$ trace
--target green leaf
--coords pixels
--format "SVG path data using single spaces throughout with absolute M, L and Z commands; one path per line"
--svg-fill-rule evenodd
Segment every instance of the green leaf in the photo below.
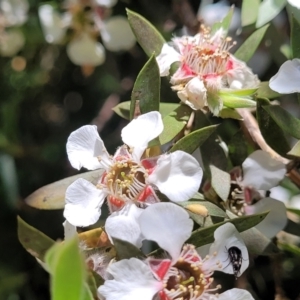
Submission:
M 214 240 L 214 231 L 220 226 L 229 222 L 233 224 L 239 232 L 242 232 L 256 225 L 262 221 L 266 216 L 269 213 L 264 213 L 260 214 L 241 217 L 234 219 L 233 219 L 218 223 L 210 227 L 200 228 L 194 231 L 188 241 L 186 242 L 195 245 L 195 247 L 199 247 L 213 242 Z
M 124 259 L 128 259 L 134 257 L 142 259 L 146 258 L 142 251 L 130 243 L 124 240 L 113 238 L 113 240 L 115 248 L 117 255 L 118 260 Z
M 242 23 L 242 27 L 244 27 L 255 23 L 257 19 L 259 6 L 260 4 L 260 0 L 243 0 L 242 5 L 241 15 Z
M 256 102 L 252 100 L 245 97 L 239 97 L 229 94 L 220 96 L 223 102 L 224 106 L 231 108 L 249 108 L 254 107 L 256 106 Z
M 287 251 L 294 254 L 298 256 L 300 256 L 300 248 L 292 244 L 283 243 L 279 243 L 279 247 L 283 250 Z
M 292 58 L 300 58 L 300 38 L 299 40 L 300 25 L 293 15 L 291 17 L 291 42 L 292 54 Z
M 242 131 L 240 130 L 233 135 L 228 144 L 229 156 L 233 166 L 241 166 L 244 161 L 247 157 L 248 155 L 248 151 L 246 142 Z
M 219 113 L 219 117 L 224 118 L 222 119 L 229 118 L 239 120 L 243 120 L 243 119 L 237 111 L 233 109 L 225 107 L 225 108 L 222 109 Z
M 265 0 L 260 4 L 259 8 L 256 25 L 256 29 L 264 25 L 275 18 L 284 7 L 286 4 L 286 0 Z
M 291 208 L 287 208 L 287 211 L 291 212 L 299 216 L 300 216 L 300 209 Z
M 120 103 L 112 109 L 119 115 L 119 116 L 127 120 L 130 120 L 130 105 L 131 101 L 125 101 Z M 159 106 L 159 111 L 163 117 L 167 115 L 180 106 L 178 105 L 180 104 L 172 103 L 167 103 L 161 102 Z
M 139 105 L 139 111 L 143 114 L 152 111 L 159 111 L 160 95 L 160 75 L 158 66 L 154 55 L 152 55 L 146 63 L 138 75 L 133 88 L 131 97 L 130 114 L 130 119 L 133 119 L 135 115 L 136 103 L 140 104 Z
M 224 36 L 226 36 L 228 32 L 231 22 L 231 21 L 233 14 L 234 10 L 234 6 L 231 6 L 227 14 L 223 19 L 221 22 L 218 22 L 213 25 L 211 29 L 211 33 L 214 34 L 218 29 L 222 28 L 224 32 Z
M 128 17 L 128 20 L 132 30 L 135 35 L 137 40 L 147 55 L 150 56 L 155 53 L 156 57 L 161 51 L 163 45 L 165 41 L 161 34 L 157 30 L 150 22 L 140 15 L 128 9 L 126 9 Z
M 211 183 L 213 188 L 220 198 L 224 201 L 228 200 L 229 191 L 230 193 L 231 181 L 230 174 L 221 170 L 216 167 L 212 165 L 210 165 L 211 177 Z
M 257 119 L 261 133 L 268 145 L 278 153 L 283 156 L 286 156 L 286 154 L 290 149 L 289 145 L 285 136 L 285 135 L 281 129 L 270 116 L 263 107 L 264 105 L 269 104 L 269 101 L 265 99 L 257 99 L 257 108 L 256 113 L 257 115 Z
M 55 242 L 50 238 L 40 231 L 33 227 L 28 224 L 18 216 L 17 218 L 18 228 L 18 238 L 23 247 L 33 256 L 43 261 L 44 261 L 44 257 L 46 252 L 50 247 L 54 245 Z
M 277 98 L 281 96 L 282 95 L 270 89 L 269 84 L 269 82 L 261 82 L 259 87 L 257 91 L 257 97 L 260 98 L 265 98 L 272 99 Z
M 171 112 L 163 118 L 164 129 L 159 138 L 161 145 L 163 145 L 169 142 L 177 136 L 183 129 L 186 125 L 189 118 L 191 114 L 192 110 L 189 106 L 185 105 L 179 105 L 175 110 Z
M 293 116 L 288 112 L 278 105 L 264 105 L 263 108 L 271 117 L 281 129 L 297 139 L 300 139 L 300 129 L 299 131 L 300 125 L 300 120 Z
M 265 25 L 264 27 L 260 28 L 250 35 L 250 36 L 239 48 L 235 53 L 234 56 L 241 60 L 245 62 L 248 62 L 251 58 L 255 52 L 262 40 L 269 26 L 270 25 Z
M 45 259 L 51 274 L 51 300 L 63 300 L 67 299 L 78 300 L 82 300 L 93 299 L 91 292 L 88 290 L 86 282 L 86 273 L 84 259 L 79 248 L 78 238 L 76 237 L 59 244 L 55 244 L 47 253 Z
M 83 178 L 91 182 L 96 185 L 99 179 L 103 172 L 103 170 L 97 170 L 91 171 L 83 173 L 63 179 L 47 185 L 40 188 L 26 198 L 25 199 L 26 204 L 32 207 L 39 209 L 52 210 L 59 209 L 63 209 L 65 204 L 65 192 L 69 185 L 79 178 Z
M 290 155 L 297 157 L 300 157 L 300 142 L 299 140 L 287 154 Z
M 212 125 L 194 131 L 189 134 L 178 141 L 170 150 L 170 152 L 175 152 L 173 151 L 181 150 L 191 154 L 201 145 L 202 145 L 207 138 L 214 132 L 217 126 L 218 125 Z

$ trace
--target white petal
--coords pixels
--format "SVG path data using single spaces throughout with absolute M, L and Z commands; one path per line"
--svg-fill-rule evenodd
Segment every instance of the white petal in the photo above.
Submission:
M 93 39 L 86 33 L 84 33 L 72 40 L 67 46 L 66 50 L 68 55 L 70 59 L 75 65 L 84 66 L 97 66 L 103 64 L 105 60 L 105 52 L 104 48 L 101 43 L 97 42 Z
M 275 199 L 269 198 L 264 198 L 253 205 L 245 207 L 246 214 L 248 215 L 270 211 L 264 220 L 257 225 L 255 227 L 265 235 L 266 237 L 271 238 L 275 236 L 278 232 L 284 228 L 287 223 L 286 207 L 282 202 Z
M 100 6 L 104 6 L 109 8 L 114 6 L 116 4 L 118 0 L 95 0 L 96 3 Z
M 137 207 L 133 204 L 129 204 L 124 207 L 121 211 L 115 212 L 108 217 L 105 224 L 105 229 L 107 234 L 111 237 L 120 239 L 128 242 L 134 245 L 140 249 L 142 245 L 143 235 L 142 237 L 140 226 L 138 222 L 139 215 L 145 210 Z
M 300 92 L 300 84 L 299 86 L 300 78 L 300 59 L 292 59 L 294 60 L 289 60 L 283 63 L 280 68 L 277 74 L 276 74 L 270 79 L 269 84 L 270 88 L 273 90 L 282 94 L 287 94 L 291 93 Z
M 148 182 L 153 184 L 157 186 L 159 190 L 163 193 L 172 201 L 176 202 L 185 201 L 191 198 L 198 191 L 202 178 L 203 172 L 196 159 L 192 156 L 182 151 L 176 151 L 168 155 L 164 155 L 159 158 L 157 162 L 157 165 L 152 174 L 148 178 Z
M 67 240 L 74 237 L 74 236 L 78 234 L 77 233 L 76 226 L 75 226 L 71 224 L 70 224 L 66 219 L 64 223 L 63 221 L 64 233 L 64 239 Z
M 247 291 L 242 289 L 234 288 L 229 290 L 228 290 L 225 292 L 220 294 L 216 299 L 221 300 L 233 300 L 231 299 L 238 300 L 254 300 L 254 299 L 251 294 Z
M 162 48 L 161 52 L 156 58 L 160 71 L 160 76 L 165 76 L 169 75 L 169 71 L 171 64 L 177 61 L 180 61 L 180 54 L 172 47 L 165 43 Z
M 162 118 L 160 113 L 156 111 L 153 111 L 148 113 L 141 115 L 137 118 L 132 120 L 127 126 L 123 128 L 121 135 L 124 143 L 133 148 L 133 155 L 136 160 L 139 160 L 141 156 L 147 147 L 149 142 L 158 136 L 163 130 L 163 125 Z
M 0 53 L 1 55 L 6 57 L 10 57 L 15 55 L 21 50 L 25 43 L 25 38 L 23 34 L 20 30 L 13 28 L 15 29 L 11 29 L 4 31 L 6 32 L 1 33 Z
M 129 50 L 135 45 L 136 41 L 135 37 L 129 25 L 128 21 L 125 17 L 121 16 L 115 16 L 108 19 L 103 25 L 101 29 L 101 33 L 102 39 L 104 45 L 108 50 L 113 51 Z
M 277 185 L 283 178 L 286 172 L 285 164 L 274 159 L 267 153 L 261 150 L 257 150 L 250 155 L 242 164 L 243 172 L 243 186 L 251 186 L 258 190 L 267 190 Z
M 148 300 L 152 300 L 154 295 L 159 291 L 163 289 L 163 284 L 160 282 L 155 280 L 150 269 L 148 265 L 141 261 L 135 258 L 125 259 L 112 264 L 108 267 L 107 272 L 111 274 L 114 279 L 105 281 L 104 285 L 100 286 L 98 289 L 99 294 L 103 296 L 107 300 L 141 300 L 139 299 Z
M 48 43 L 60 43 L 64 37 L 66 32 L 66 27 L 64 28 L 62 23 L 62 19 L 59 14 L 59 13 L 54 10 L 53 6 L 48 4 L 44 4 L 44 5 L 39 6 L 38 11 L 39 17 L 42 27 L 45 38 Z
M 229 257 L 228 250 L 232 247 L 237 247 L 241 251 L 242 261 L 240 272 L 238 274 L 239 277 L 247 268 L 249 264 L 249 260 L 248 251 L 242 238 L 239 233 L 236 229 L 234 225 L 230 223 L 227 223 L 219 227 L 214 233 L 215 242 L 210 246 L 210 259 L 205 262 L 204 266 L 209 269 L 221 271 L 230 274 L 234 274 L 233 267 Z M 221 262 L 221 268 L 217 266 L 217 262 Z
M 90 170 L 94 170 L 102 167 L 102 165 L 97 158 L 97 156 L 101 156 L 101 160 L 105 160 L 105 163 L 109 163 L 109 156 L 102 140 L 99 136 L 96 126 L 86 125 L 71 133 L 68 139 L 66 147 L 69 160 L 72 166 L 78 170 L 84 167 Z
M 147 207 L 140 217 L 139 221 L 142 233 L 146 239 L 154 241 L 171 255 L 173 262 L 179 257 L 183 243 L 190 237 L 193 226 L 193 221 L 189 217 L 188 213 L 182 208 L 172 203 L 157 203 Z
M 192 109 L 197 110 L 202 109 L 207 103 L 207 91 L 203 81 L 198 78 L 199 77 L 195 77 L 187 83 L 183 90 L 179 91 L 178 92 L 177 94 L 181 101 L 186 104 L 190 106 Z
M 293 6 L 299 9 L 300 9 L 300 4 L 299 0 L 287 0 L 288 3 Z
M 80 178 L 74 182 L 67 188 L 66 193 L 66 203 L 64 211 L 64 216 L 72 225 L 77 226 L 88 226 L 95 223 L 99 218 L 101 214 L 101 207 L 106 196 L 106 195 L 103 191 L 98 189 L 91 183 L 84 179 Z

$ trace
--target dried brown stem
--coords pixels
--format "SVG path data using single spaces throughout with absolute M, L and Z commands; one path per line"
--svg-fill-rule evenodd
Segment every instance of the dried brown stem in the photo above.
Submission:
M 273 150 L 266 142 L 263 136 L 262 135 L 256 120 L 249 110 L 244 108 L 237 109 L 237 111 L 243 118 L 243 123 L 246 129 L 249 133 L 254 142 L 257 143 L 260 148 L 264 151 L 268 153 L 275 159 L 284 163 L 284 164 L 288 164 L 289 160 L 283 157 Z

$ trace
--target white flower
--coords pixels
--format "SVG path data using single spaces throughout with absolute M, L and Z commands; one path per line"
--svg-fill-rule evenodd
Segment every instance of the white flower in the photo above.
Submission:
M 127 260 L 122 260 L 111 265 L 106 271 L 111 274 L 113 279 L 107 280 L 98 290 L 100 295 L 104 296 L 106 300 L 118 299 L 123 300 L 127 299 L 136 300 L 141 299 L 141 295 L 146 299 L 153 299 L 153 296 L 157 294 L 161 300 L 166 299 L 172 300 L 180 298 L 197 300 L 204 299 L 208 299 L 219 287 L 213 289 L 209 287 L 213 281 L 212 275 L 215 270 L 221 271 L 239 276 L 243 273 L 248 266 L 249 260 L 247 249 L 239 234 L 231 223 L 227 223 L 216 230 L 214 235 L 215 241 L 210 248 L 209 254 L 201 258 L 193 246 L 187 244 L 183 246 L 185 240 L 189 238 L 193 227 L 193 223 L 186 211 L 177 205 L 170 203 L 157 203 L 143 210 L 139 218 L 139 222 L 142 234 L 146 239 L 154 241 L 162 248 L 168 252 L 171 258 L 159 259 L 150 258 L 143 262 L 134 258 Z M 238 273 L 233 267 L 229 254 L 232 249 L 235 249 L 239 255 L 238 260 L 239 264 Z
M 113 157 L 109 156 L 102 140 L 99 136 L 96 127 L 88 125 L 80 128 L 71 134 L 67 143 L 67 151 L 70 162 L 73 167 L 79 169 L 83 167 L 92 170 L 100 168 L 104 171 L 97 186 L 83 179 L 78 179 L 67 188 L 66 195 L 66 203 L 64 215 L 71 224 L 78 226 L 87 226 L 96 222 L 101 215 L 101 207 L 106 197 L 111 212 L 122 209 L 126 203 L 142 203 L 151 204 L 159 201 L 153 189 L 158 189 L 172 201 L 184 201 L 190 199 L 197 191 L 200 185 L 203 172 L 195 158 L 182 151 L 176 151 L 170 154 L 164 154 L 158 157 L 142 159 L 143 154 L 147 147 L 149 142 L 159 135 L 163 129 L 163 125 L 160 113 L 156 112 L 149 112 L 131 121 L 122 131 L 122 140 L 126 145 L 119 148 Z
M 103 26 L 100 28 L 102 40 L 104 45 L 107 49 L 111 51 L 115 51 L 128 50 L 132 48 L 136 42 L 135 36 L 132 31 L 126 18 L 122 16 L 115 16 L 108 19 L 107 21 L 103 22 Z
M 65 35 L 67 29 L 64 25 L 63 19 L 57 11 L 52 6 L 48 4 L 44 4 L 44 5 L 39 6 L 38 12 L 45 39 L 48 43 L 60 43 L 63 39 Z
M 1 0 L 0 3 L 0 7 L 4 20 L 5 26 L 9 27 L 10 26 L 19 26 L 25 23 L 28 17 L 27 12 L 28 14 L 29 6 L 27 0 Z
M 21 50 L 25 43 L 25 38 L 23 34 L 20 30 L 13 28 L 14 29 L 11 28 L 2 33 L 0 39 L 1 39 L 0 46 L 0 54 L 3 56 L 9 57 L 13 56 L 19 52 Z
M 170 81 L 174 90 L 176 90 L 181 101 L 188 105 L 194 109 L 201 109 L 208 106 L 213 113 L 217 115 L 224 105 L 230 107 L 245 107 L 245 105 L 252 106 L 256 104 L 249 97 L 255 92 L 259 85 L 259 81 L 245 63 L 237 59 L 227 51 L 231 48 L 231 38 L 224 38 L 222 28 L 212 35 L 210 33 L 210 29 L 202 26 L 201 32 L 193 37 L 187 36 L 172 39 L 173 47 L 166 44 L 162 47 L 161 53 L 157 56 L 157 60 L 160 70 L 161 76 L 169 75 L 169 70 L 172 63 L 179 62 L 180 66 L 172 76 Z M 248 90 L 243 97 L 237 97 L 234 92 L 241 89 Z M 241 98 L 248 101 L 246 105 L 244 101 L 239 101 Z
M 298 92 L 300 92 L 300 84 L 299 86 L 300 78 L 300 59 L 295 58 L 297 59 L 289 60 L 287 61 L 282 64 L 277 74 L 276 74 L 270 79 L 269 84 L 270 88 L 275 91 L 282 94 L 288 94 Z
M 227 202 L 228 207 L 235 213 L 239 215 L 247 214 L 248 215 L 269 211 L 269 213 L 263 221 L 255 227 L 265 235 L 270 238 L 274 237 L 279 231 L 283 229 L 287 221 L 286 210 L 285 206 L 281 201 L 271 198 L 265 196 L 265 192 L 278 185 L 280 181 L 284 178 L 286 172 L 286 168 L 284 164 L 274 159 L 267 153 L 261 150 L 254 151 L 243 163 L 242 166 L 243 175 L 239 174 L 231 174 L 236 181 L 233 180 L 233 183 L 240 185 L 240 189 L 236 187 L 231 194 L 232 199 L 228 199 Z
M 297 8 L 298 9 L 300 9 L 300 4 L 299 0 L 287 0 L 288 3 L 293 6 Z
M 67 46 L 66 50 L 69 57 L 72 62 L 77 65 L 82 66 L 97 66 L 103 64 L 105 60 L 105 52 L 104 48 L 102 44 L 93 39 L 88 33 L 84 32 L 83 33 L 71 41 Z

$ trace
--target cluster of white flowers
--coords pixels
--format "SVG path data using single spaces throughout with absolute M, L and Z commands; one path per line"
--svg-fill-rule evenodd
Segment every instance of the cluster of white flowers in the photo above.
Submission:
M 90 170 L 99 169 L 99 178 L 96 186 L 83 179 L 78 179 L 67 188 L 64 215 L 68 223 L 65 227 L 73 236 L 75 226 L 87 226 L 95 223 L 101 215 L 101 207 L 105 199 L 111 213 L 105 223 L 105 230 L 112 243 L 117 239 L 126 241 L 138 248 L 142 248 L 142 241 L 147 240 L 156 242 L 166 253 L 163 258 L 148 257 L 145 261 L 137 258 L 126 259 L 98 265 L 105 282 L 98 290 L 100 299 L 112 300 L 143 299 L 158 299 L 162 300 L 183 299 L 197 300 L 204 299 L 254 299 L 246 290 L 234 289 L 219 294 L 221 287 L 214 285 L 213 274 L 215 270 L 239 276 L 246 270 L 249 264 L 248 251 L 236 228 L 230 223 L 220 226 L 214 233 L 215 242 L 209 247 L 201 247 L 197 249 L 191 244 L 184 244 L 192 234 L 193 222 L 186 211 L 176 203 L 182 201 L 186 201 L 193 197 L 200 187 L 203 172 L 197 160 L 189 154 L 179 151 L 154 157 L 146 157 L 148 143 L 159 136 L 163 130 L 163 123 L 160 113 L 154 111 L 142 115 L 131 121 L 122 131 L 122 139 L 124 143 L 116 152 L 114 156 L 109 155 L 95 126 L 83 126 L 71 134 L 67 143 L 67 152 L 71 165 L 77 169 L 84 167 Z M 286 223 L 285 210 L 282 209 L 281 203 L 273 199 L 261 196 L 256 203 L 252 202 L 255 195 L 278 184 L 285 174 L 285 166 L 273 160 L 264 151 L 256 151 L 247 158 L 243 164 L 243 179 L 240 174 L 232 177 L 233 182 L 240 188 L 232 191 L 228 204 L 232 211 L 238 215 L 242 213 L 251 214 L 267 210 L 271 206 L 271 212 L 263 226 L 269 230 L 262 232 L 269 236 L 274 236 Z M 157 194 L 157 190 L 167 196 L 171 202 L 161 202 Z M 274 216 L 278 218 L 275 223 Z
M 29 7 L 27 0 L 1 0 L 0 3 L 0 55 L 10 57 L 15 55 L 21 50 L 25 43 L 25 38 L 22 32 L 18 27 L 22 25 L 26 22 L 28 16 L 27 15 Z
M 135 43 L 135 38 L 125 17 L 121 16 L 116 16 L 110 17 L 111 8 L 117 3 L 117 0 L 91 0 L 87 1 L 77 0 L 65 0 L 63 7 L 66 11 L 62 14 L 55 10 L 53 6 L 49 4 L 42 4 L 39 8 L 39 15 L 42 28 L 47 42 L 57 44 L 63 43 L 66 38 L 66 32 L 68 28 L 73 30 L 71 38 L 67 46 L 67 53 L 70 59 L 74 64 L 82 66 L 97 66 L 103 64 L 105 60 L 105 50 L 103 46 L 98 40 L 99 34 L 106 49 L 113 51 L 129 50 Z

